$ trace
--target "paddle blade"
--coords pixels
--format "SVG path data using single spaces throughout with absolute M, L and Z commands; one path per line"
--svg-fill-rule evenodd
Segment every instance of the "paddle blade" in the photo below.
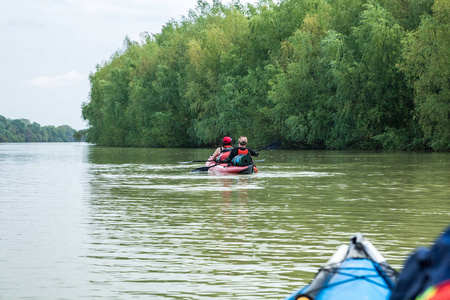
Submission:
M 190 172 L 198 173 L 203 172 L 207 172 L 210 168 L 211 167 L 206 167 L 207 166 L 203 167 L 200 167 L 193 170 Z
M 269 150 L 274 150 L 278 149 L 281 145 L 281 141 L 277 141 L 275 142 L 274 142 L 266 146 L 266 149 Z
M 263 148 L 257 149 L 257 151 L 266 150 L 274 150 L 278 149 L 281 145 L 281 141 L 277 141 L 273 142 L 269 144 L 265 147 Z

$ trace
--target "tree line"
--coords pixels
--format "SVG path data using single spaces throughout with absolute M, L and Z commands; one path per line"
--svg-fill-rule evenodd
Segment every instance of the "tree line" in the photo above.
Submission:
M 271 0 L 262 0 L 257 4 L 242 5 L 237 1 L 225 5 L 215 0 L 212 4 L 199 0 L 196 9 L 178 21 L 171 20 L 156 34 L 143 33 L 140 43 L 125 37 L 124 47 L 96 67 L 96 71 L 90 74 L 90 99 L 82 105 L 82 116 L 89 123 L 86 140 L 100 145 L 144 147 L 195 147 L 216 145 L 224 135 L 236 136 L 247 135 L 252 145 L 283 139 L 285 147 L 308 149 L 337 149 L 450 150 L 450 25 L 450 0 L 281 0 L 276 3 Z
M 55 126 L 42 126 L 35 122 L 31 123 L 28 119 L 18 119 L 12 120 L 0 115 L 0 142 L 71 142 L 78 141 L 82 139 L 83 132 L 78 132 L 67 125 L 55 127 Z

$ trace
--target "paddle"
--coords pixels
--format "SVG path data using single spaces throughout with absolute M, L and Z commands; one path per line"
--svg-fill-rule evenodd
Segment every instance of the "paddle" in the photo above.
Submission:
M 281 145 L 281 141 L 277 141 L 273 142 L 262 148 L 257 149 L 256 151 L 267 150 L 274 150 L 278 149 Z
M 210 168 L 215 166 L 219 164 L 214 164 L 216 165 L 201 167 L 197 168 L 191 171 L 192 172 L 196 173 L 203 172 L 207 172 Z
M 196 162 L 208 162 L 213 160 L 192 160 L 194 161 L 178 162 L 181 164 L 186 164 Z

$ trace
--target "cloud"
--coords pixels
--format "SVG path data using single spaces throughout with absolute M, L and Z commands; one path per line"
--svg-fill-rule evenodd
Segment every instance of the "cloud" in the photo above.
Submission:
M 76 71 L 71 71 L 67 73 L 62 75 L 52 76 L 39 76 L 35 78 L 26 81 L 26 84 L 29 85 L 37 87 L 50 87 L 61 86 L 82 81 L 82 80 L 86 78 L 78 72 Z
M 197 0 L 163 0 L 165 1 L 157 0 L 98 0 L 94 1 L 90 0 L 67 0 L 67 3 L 87 14 L 105 16 L 114 15 L 112 16 L 145 17 L 157 17 L 162 15 L 166 16 L 169 14 L 174 18 L 188 14 L 189 9 L 194 9 L 197 5 Z M 247 0 L 241 0 L 241 3 L 245 3 L 250 2 Z M 223 2 L 229 3 L 233 0 L 224 0 Z M 207 0 L 208 3 L 212 4 L 214 0 Z
M 89 0 L 68 0 L 68 2 L 84 11 L 85 13 L 99 15 L 123 15 L 140 17 L 145 16 L 150 16 L 159 14 L 163 10 L 168 8 L 166 2 L 170 2 L 170 0 L 161 1 L 159 0 L 117 0 L 113 1 L 107 0 L 99 0 L 95 1 Z
M 16 18 L 6 22 L 6 25 L 11 28 L 21 28 L 29 30 L 32 29 L 41 29 L 45 28 L 44 24 L 40 22 L 33 20 L 29 20 L 22 18 Z

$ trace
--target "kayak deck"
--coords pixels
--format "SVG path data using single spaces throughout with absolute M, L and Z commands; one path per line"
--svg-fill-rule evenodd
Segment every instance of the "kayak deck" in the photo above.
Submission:
M 369 241 L 365 240 L 361 234 L 356 234 L 351 240 L 349 245 L 342 245 L 327 263 L 319 270 L 314 279 L 310 284 L 289 296 L 285 300 L 324 300 L 329 299 L 338 300 L 343 299 L 388 300 L 393 289 L 397 278 L 397 272 L 390 267 L 383 257 L 378 251 Z

